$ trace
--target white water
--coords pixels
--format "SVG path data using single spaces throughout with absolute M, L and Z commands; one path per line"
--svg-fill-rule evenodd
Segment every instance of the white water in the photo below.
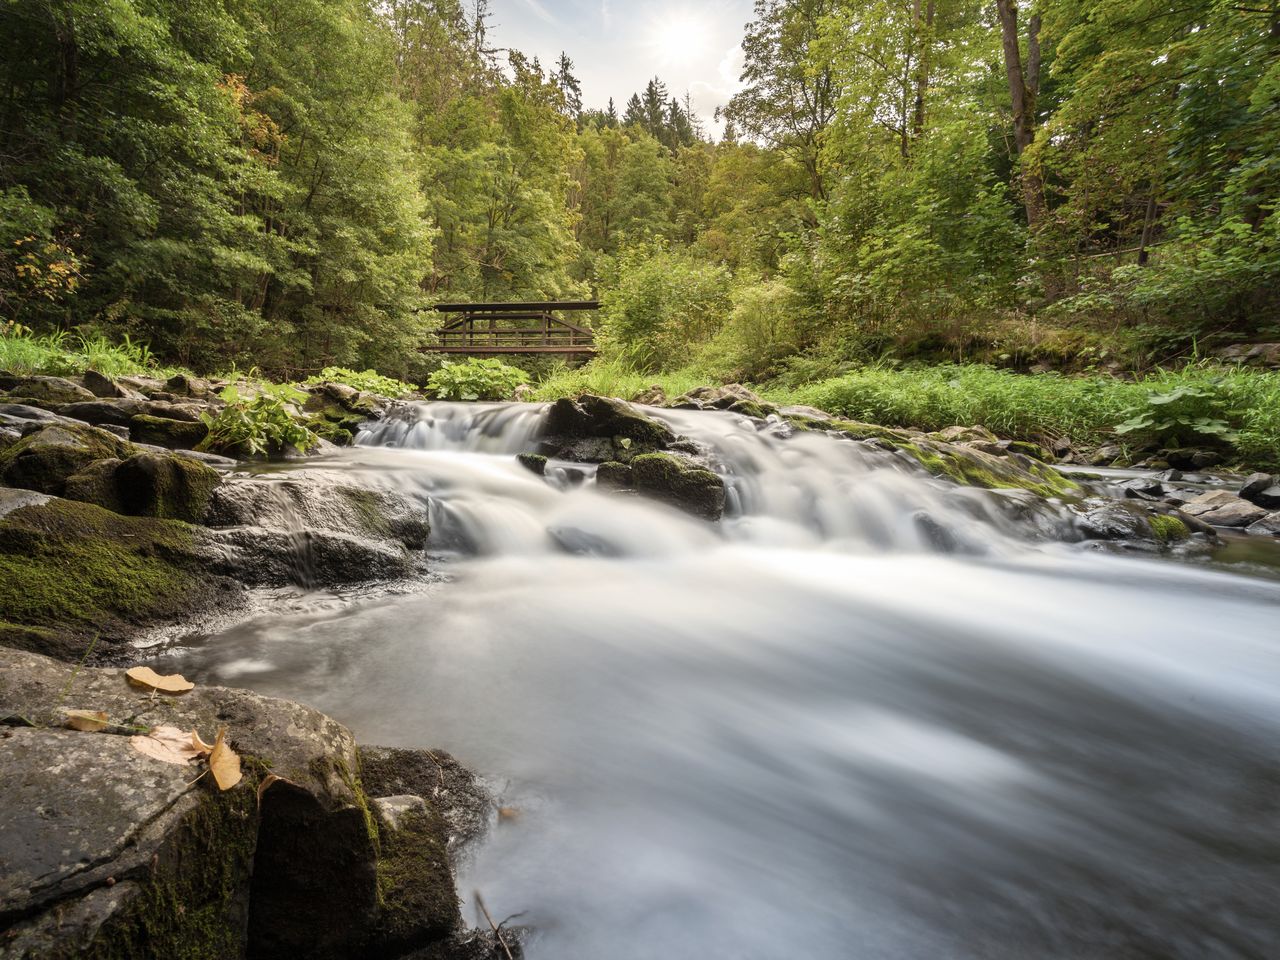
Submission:
M 522 911 L 538 932 L 527 948 L 532 960 L 912 958 L 1277 958 L 1280 941 L 1280 586 L 1190 565 L 1122 558 L 1051 542 L 1070 522 L 1022 497 L 964 490 L 922 477 L 889 454 L 823 436 L 770 437 L 734 415 L 662 412 L 675 428 L 713 449 L 733 488 L 734 515 L 715 527 L 645 501 L 600 495 L 553 464 L 551 484 L 518 466 L 512 454 L 532 447 L 540 413 L 534 406 L 420 406 L 417 423 L 387 423 L 332 466 L 428 496 L 435 524 L 432 551 L 449 553 L 450 583 L 337 612 L 262 618 L 184 653 L 189 672 L 307 701 L 351 725 L 363 742 L 442 747 L 506 787 L 502 800 L 523 815 L 500 824 L 460 877 L 460 890 L 481 889 L 496 918 Z

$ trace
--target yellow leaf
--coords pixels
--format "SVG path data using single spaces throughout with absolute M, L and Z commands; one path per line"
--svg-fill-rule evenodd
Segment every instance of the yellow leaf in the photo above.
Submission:
M 202 755 L 208 755 L 213 751 L 213 746 L 204 742 L 200 737 L 198 731 L 194 730 L 191 733 L 191 743 L 198 753 Z
M 101 711 L 95 711 L 72 709 L 64 709 L 63 712 L 66 718 L 65 726 L 71 729 L 86 732 L 96 732 L 100 731 L 109 725 L 108 713 Z
M 173 694 L 183 693 L 193 689 L 195 685 L 178 674 L 161 676 L 149 667 L 133 667 L 126 671 L 126 675 L 130 682 L 136 685 L 147 687 L 166 693 Z
M 240 757 L 225 742 L 226 727 L 219 730 L 213 747 L 208 759 L 209 767 L 220 790 L 227 790 L 239 783 L 242 778 Z
M 191 741 L 191 734 L 170 726 L 159 726 L 151 729 L 147 735 L 136 735 L 130 738 L 131 744 L 135 750 L 154 759 L 173 764 L 184 765 L 198 759 L 200 755 Z
M 274 784 L 278 782 L 289 784 L 294 782 L 278 775 L 269 773 L 261 781 L 257 790 L 257 802 L 259 807 L 261 807 L 263 794 Z

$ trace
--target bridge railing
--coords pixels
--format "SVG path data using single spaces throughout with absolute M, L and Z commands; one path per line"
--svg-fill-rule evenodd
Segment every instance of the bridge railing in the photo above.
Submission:
M 479 355 L 510 353 L 558 353 L 588 355 L 594 354 L 594 334 L 589 328 L 572 323 L 556 315 L 562 311 L 588 311 L 598 309 L 599 303 L 595 301 L 494 303 L 451 303 L 434 305 L 435 311 L 456 316 L 435 332 L 436 343 L 425 348 L 433 352 Z

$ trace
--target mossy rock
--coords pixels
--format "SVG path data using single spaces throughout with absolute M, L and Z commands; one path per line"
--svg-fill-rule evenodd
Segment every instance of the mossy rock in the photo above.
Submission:
M 113 459 L 97 461 L 67 479 L 65 494 L 68 499 L 94 504 L 118 513 L 134 516 L 181 520 L 191 523 L 199 523 L 206 514 L 213 490 L 221 482 L 221 475 L 214 469 L 187 457 L 142 452 L 123 461 Z
M 177 420 L 142 414 L 131 417 L 129 427 L 131 440 L 138 443 L 143 443 L 175 449 L 194 449 L 204 440 L 208 433 L 208 428 L 205 422 Z
M 53 376 L 12 376 L 0 375 L 0 389 L 8 392 L 15 397 L 20 397 L 45 403 L 66 403 L 94 399 L 94 394 L 83 386 L 65 378 Z
M 93 462 L 106 459 L 124 459 L 136 452 L 136 448 L 107 431 L 86 425 L 60 422 L 45 426 L 29 434 L 0 453 L 0 481 L 8 485 L 54 495 L 62 495 L 68 478 Z
M 235 586 L 231 582 L 205 573 L 195 529 L 182 522 L 123 516 L 91 504 L 55 499 L 18 508 L 0 518 L 0 609 L 10 627 L 36 628 L 22 645 L 59 658 L 78 659 L 89 640 L 99 635 L 106 643 L 126 639 L 147 625 L 186 617 L 219 601 Z
M 632 490 L 670 504 L 696 516 L 709 520 L 718 520 L 723 514 L 726 496 L 723 478 L 711 471 L 691 465 L 681 457 L 663 453 L 647 453 L 635 456 L 626 464 L 614 461 L 603 463 L 597 468 L 597 483 L 600 487 Z
M 1162 543 L 1169 544 L 1180 542 L 1189 539 L 1191 531 L 1186 522 L 1176 516 L 1164 514 L 1152 514 L 1147 520 L 1155 539 Z
M 372 805 L 378 816 L 380 854 L 377 871 L 379 901 L 378 921 L 373 949 L 377 954 L 394 956 L 448 936 L 460 922 L 459 902 L 453 882 L 448 852 L 448 826 L 434 804 L 419 795 L 403 795 L 373 800 Z
M 520 465 L 531 472 L 539 476 L 545 475 L 548 459 L 547 457 L 539 454 L 529 453 L 520 453 L 516 458 Z
M 882 440 L 897 444 L 910 442 L 911 438 L 909 434 L 903 431 L 859 421 L 840 419 L 821 421 L 792 417 L 788 420 L 794 424 L 801 424 L 811 429 L 822 429 L 834 431 L 851 439 L 860 440 L 867 440 L 871 439 Z
M 115 470 L 124 462 L 116 458 L 110 458 L 90 463 L 67 479 L 63 494 L 66 499 L 92 504 L 117 513 L 128 513 L 122 506 Z
M 575 399 L 563 398 L 552 404 L 548 411 L 545 427 L 546 434 L 567 438 L 622 438 L 644 446 L 649 450 L 662 449 L 676 440 L 675 434 L 664 424 L 646 415 L 624 401 L 587 394 Z

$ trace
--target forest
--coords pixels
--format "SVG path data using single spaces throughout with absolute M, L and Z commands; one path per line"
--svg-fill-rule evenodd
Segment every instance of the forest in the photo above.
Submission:
M 602 359 L 647 374 L 692 367 L 708 379 L 804 383 L 871 361 L 981 361 L 1007 367 L 1148 369 L 1233 340 L 1276 338 L 1280 227 L 1274 213 L 1280 177 L 1280 10 L 1274 0 L 1037 0 L 759 0 L 744 36 L 743 88 L 723 110 L 724 137 L 713 143 L 685 97 L 655 77 L 640 91 L 610 91 L 607 110 L 587 109 L 569 50 L 552 65 L 492 45 L 488 5 L 448 0 L 9 0 L 0 9 L 4 71 L 0 131 L 0 318 L 39 333 L 60 330 L 146 343 L 157 356 L 204 371 L 240 365 L 291 376 L 338 364 L 420 379 L 432 363 L 416 352 L 437 320 L 422 308 L 440 300 L 603 297 Z

